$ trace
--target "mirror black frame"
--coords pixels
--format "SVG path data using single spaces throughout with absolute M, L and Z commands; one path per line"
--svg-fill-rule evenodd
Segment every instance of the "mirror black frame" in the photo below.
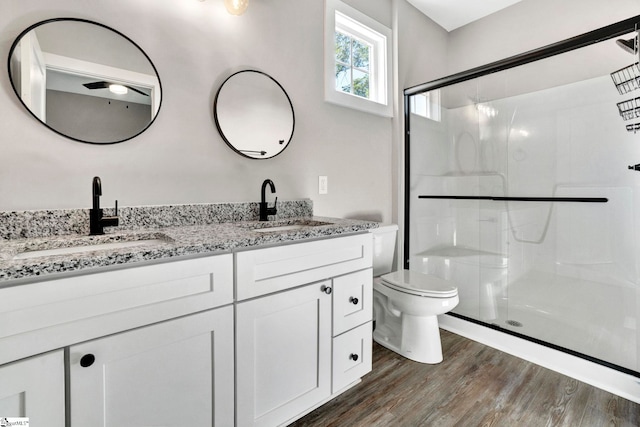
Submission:
M 54 18 L 40 21 L 30 26 L 18 35 L 12 44 L 8 54 L 7 67 L 8 73 L 11 86 L 19 101 L 25 108 L 37 121 L 56 133 L 66 138 L 79 142 L 96 145 L 111 145 L 127 141 L 136 137 L 144 132 L 153 124 L 161 110 L 163 97 L 163 92 L 161 80 L 158 71 L 150 58 L 142 48 L 130 38 L 118 31 L 106 25 L 90 20 L 79 18 L 64 17 L 60 18 Z M 15 85 L 11 71 L 11 60 L 15 49 L 25 35 L 31 31 L 43 25 L 50 23 L 60 21 L 67 21 L 85 23 L 94 25 L 110 31 L 120 36 L 133 45 L 147 59 L 153 70 L 158 81 L 158 86 L 161 94 L 156 114 L 152 118 L 144 128 L 135 134 L 129 137 L 115 141 L 103 142 L 87 141 L 62 133 L 37 117 L 35 113 L 24 103 Z
M 244 157 L 254 160 L 262 160 L 271 159 L 279 155 L 287 148 L 293 137 L 295 129 L 295 114 L 292 102 L 288 94 L 282 85 L 278 81 L 268 74 L 259 70 L 245 69 L 236 72 L 227 77 L 220 86 L 215 96 L 213 109 L 215 125 L 220 135 L 228 146 L 236 153 Z M 218 101 L 219 96 L 226 83 L 235 76 L 242 73 L 246 73 L 248 72 L 260 74 L 270 79 L 281 89 L 287 100 L 291 111 L 292 121 L 291 132 L 287 141 L 283 145 L 282 149 L 272 156 L 266 157 L 258 157 L 250 156 L 239 150 L 230 142 L 224 133 L 219 122 L 217 111 Z

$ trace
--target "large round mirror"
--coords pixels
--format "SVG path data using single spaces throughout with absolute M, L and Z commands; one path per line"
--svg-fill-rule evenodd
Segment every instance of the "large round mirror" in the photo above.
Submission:
M 293 107 L 287 94 L 281 85 L 274 79 L 263 72 L 251 70 L 243 70 L 232 75 L 224 81 L 217 93 L 214 104 L 214 116 L 216 125 L 224 141 L 234 150 L 238 153 L 249 158 L 260 159 L 272 158 L 282 152 L 290 142 L 293 134 L 295 122 Z
M 74 18 L 61 18 L 39 22 L 28 28 L 19 35 L 11 47 L 8 64 L 11 83 L 16 94 L 28 110 L 45 125 L 59 134 L 78 141 L 96 144 L 109 144 L 121 142 L 132 138 L 146 130 L 154 120 L 160 108 L 161 100 L 161 84 L 155 68 L 146 54 L 131 40 L 122 34 L 101 24 Z

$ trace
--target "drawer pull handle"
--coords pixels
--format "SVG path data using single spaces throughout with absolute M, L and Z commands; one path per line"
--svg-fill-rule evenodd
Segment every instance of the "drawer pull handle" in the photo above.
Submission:
M 357 305 L 359 301 L 358 298 L 354 297 L 350 297 L 349 302 L 354 303 L 352 304 Z
M 353 352 L 349 357 L 351 360 L 356 361 L 358 360 L 359 356 L 357 354 L 353 354 Z
M 327 294 L 328 295 L 332 293 L 332 288 L 329 286 L 322 285 L 321 290 L 323 292 Z
M 95 361 L 95 356 L 92 354 L 85 354 L 80 360 L 80 366 L 84 367 L 88 367 L 92 365 Z

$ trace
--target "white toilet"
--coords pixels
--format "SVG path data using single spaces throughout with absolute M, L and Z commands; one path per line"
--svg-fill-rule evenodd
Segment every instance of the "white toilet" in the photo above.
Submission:
M 453 309 L 459 302 L 457 288 L 450 282 L 437 277 L 408 270 L 391 272 L 396 245 L 397 225 L 389 225 L 370 230 L 373 234 L 374 315 L 375 327 L 372 338 L 380 344 L 401 355 L 417 362 L 435 364 L 443 360 L 441 343 L 437 315 L 443 314 Z

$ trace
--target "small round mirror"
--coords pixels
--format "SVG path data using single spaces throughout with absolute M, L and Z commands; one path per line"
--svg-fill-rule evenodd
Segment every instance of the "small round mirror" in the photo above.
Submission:
M 272 158 L 280 153 L 288 146 L 293 134 L 295 122 L 293 107 L 289 97 L 281 85 L 274 79 L 263 72 L 251 70 L 243 70 L 232 75 L 224 81 L 216 95 L 214 103 L 214 116 L 216 125 L 223 139 L 234 151 L 249 158 L 260 159 Z
M 113 144 L 133 138 L 148 128 L 157 116 L 161 101 L 161 84 L 155 68 L 146 54 L 131 40 L 117 31 L 98 23 L 74 18 L 59 18 L 36 23 L 21 33 L 11 47 L 8 64 L 11 83 L 16 94 L 32 115 L 55 132 L 74 140 L 96 144 Z

